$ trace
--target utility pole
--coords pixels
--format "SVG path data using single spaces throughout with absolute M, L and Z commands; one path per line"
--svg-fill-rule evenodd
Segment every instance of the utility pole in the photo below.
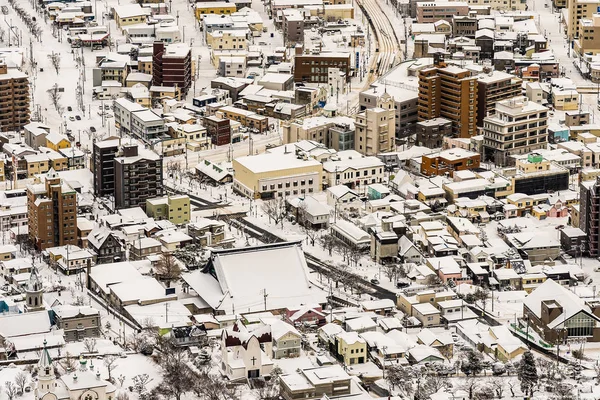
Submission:
M 267 299 L 268 295 L 266 289 L 267 288 L 263 289 L 264 305 L 264 311 L 268 310 L 267 309 Z

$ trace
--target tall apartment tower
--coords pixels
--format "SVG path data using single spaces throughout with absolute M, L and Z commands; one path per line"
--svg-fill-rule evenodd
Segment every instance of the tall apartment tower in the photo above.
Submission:
M 52 168 L 46 175 L 44 183 L 27 185 L 27 204 L 29 236 L 36 249 L 43 250 L 49 247 L 61 246 L 69 244 L 77 245 L 77 193 L 67 182 L 62 180 Z
M 437 61 L 434 67 L 422 69 L 419 73 L 418 114 L 419 122 L 439 117 L 445 118 L 453 122 L 453 136 L 464 138 L 469 138 L 476 135 L 477 103 L 477 78 L 471 75 L 470 71 L 454 66 L 448 66 L 442 61 Z
M 186 43 L 178 43 L 165 46 L 165 43 L 156 41 L 153 46 L 153 64 L 152 68 L 153 80 L 153 85 L 158 86 L 176 87 L 180 89 L 182 94 L 185 95 L 191 86 L 192 78 L 191 48 Z
M 354 147 L 357 152 L 367 156 L 375 156 L 380 153 L 392 151 L 395 147 L 395 105 L 394 100 L 389 94 L 384 93 L 379 102 L 379 107 L 367 109 L 356 115 L 355 120 L 355 132 Z
M 30 122 L 30 113 L 29 92 L 28 79 L 27 75 L 19 71 L 15 68 L 8 69 L 7 65 L 2 61 L 0 61 L 0 131 L 17 131 Z
M 477 98 L 478 96 L 477 109 L 477 125 L 482 126 L 484 118 L 495 113 L 495 106 L 497 102 L 518 96 L 521 94 L 522 79 L 508 73 L 500 71 L 491 70 L 479 76 L 477 81 L 478 87 Z
M 595 181 L 585 181 L 580 183 L 580 214 L 579 227 L 587 234 L 588 240 L 588 248 L 589 256 L 594 257 L 600 256 L 599 241 L 600 230 L 599 226 L 600 212 L 600 177 L 597 177 Z
M 113 196 L 115 185 L 114 159 L 119 147 L 120 140 L 117 138 L 111 138 L 107 140 L 99 141 L 94 142 L 93 149 L 93 162 L 91 163 L 94 182 L 94 192 L 97 197 Z

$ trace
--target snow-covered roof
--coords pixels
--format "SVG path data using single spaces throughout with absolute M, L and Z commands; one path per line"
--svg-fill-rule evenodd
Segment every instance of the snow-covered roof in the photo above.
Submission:
M 164 287 L 155 279 L 151 277 L 141 277 L 131 281 L 118 283 L 110 286 L 111 291 L 121 302 L 138 301 L 145 302 L 143 301 L 164 300 L 170 298 L 176 298 L 176 295 L 167 295 Z
M 370 317 L 364 316 L 365 317 L 360 317 L 348 320 L 345 323 L 349 330 L 356 331 L 375 328 L 378 325 Z
M 266 295 L 267 310 L 297 306 L 301 304 L 325 303 L 325 296 L 323 292 L 313 287 L 308 278 L 307 267 L 303 252 L 298 243 L 288 243 L 224 250 L 212 250 L 210 265 L 212 270 L 210 274 L 199 270 L 183 276 L 184 280 L 215 310 L 246 312 L 265 310 L 265 293 Z
M 51 326 L 48 311 L 40 311 L 38 312 L 34 312 L 21 314 L 17 314 L 5 316 L 0 316 L 0 336 L 4 338 L 9 338 L 15 336 L 22 336 L 41 333 L 49 332 Z
M 59 305 L 61 306 L 56 306 L 51 309 L 57 314 L 57 316 L 63 319 L 68 318 L 73 318 L 79 316 L 83 317 L 86 316 L 99 315 L 100 311 L 90 306 L 81 306 L 63 305 Z

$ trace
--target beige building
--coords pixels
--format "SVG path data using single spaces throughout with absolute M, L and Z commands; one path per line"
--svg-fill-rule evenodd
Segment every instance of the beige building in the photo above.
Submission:
M 296 196 L 311 193 L 320 192 L 322 188 L 321 181 L 323 170 L 321 163 L 311 158 L 299 158 L 293 152 L 289 153 L 269 153 L 251 156 L 241 157 L 233 160 L 234 177 L 233 188 L 237 193 L 250 198 L 272 199 L 278 197 Z
M 248 41 L 246 37 L 246 32 L 243 30 L 216 30 L 218 31 L 207 32 L 206 37 L 207 44 L 213 48 L 211 49 L 228 50 L 248 50 Z
M 168 196 L 146 200 L 146 212 L 149 217 L 152 217 L 158 220 L 167 220 L 177 225 L 189 223 L 191 213 L 189 196 L 185 195 L 178 195 L 176 196 Z
M 384 104 L 385 108 L 374 108 L 368 109 L 356 115 L 355 124 L 355 150 L 362 154 L 369 156 L 375 156 L 380 153 L 393 151 L 395 141 L 395 112 L 393 99 L 390 97 L 388 101 Z
M 138 3 L 134 4 L 118 5 L 113 8 L 114 14 L 114 18 L 118 27 L 121 29 L 125 26 L 144 23 L 146 22 L 147 16 L 150 12 L 150 9 L 141 7 Z
M 579 21 L 577 39 L 574 40 L 574 50 L 580 57 L 584 54 L 588 54 L 595 55 L 600 53 L 600 14 L 596 13 L 590 18 L 583 18 Z
M 569 40 L 572 40 L 579 35 L 579 21 L 583 19 L 592 19 L 593 15 L 598 12 L 598 8 L 600 5 L 600 0 L 572 0 L 567 2 L 568 12 L 568 17 L 566 21 L 567 35 Z
M 527 10 L 527 0 L 466 0 L 469 6 L 484 6 L 489 7 L 493 10 L 518 11 L 523 11 Z

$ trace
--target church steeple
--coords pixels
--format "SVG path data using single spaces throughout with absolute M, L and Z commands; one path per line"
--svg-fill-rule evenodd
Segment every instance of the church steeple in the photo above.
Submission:
M 52 363 L 52 359 L 47 348 L 47 342 L 48 341 L 44 340 L 43 347 L 38 364 L 38 381 L 36 389 L 36 399 L 42 398 L 43 394 L 54 391 L 56 387 L 56 379 L 55 374 L 54 367 Z
M 29 281 L 26 288 L 26 309 L 28 312 L 41 310 L 44 309 L 43 302 L 43 286 L 41 278 L 39 275 L 37 268 L 33 264 L 30 276 Z

